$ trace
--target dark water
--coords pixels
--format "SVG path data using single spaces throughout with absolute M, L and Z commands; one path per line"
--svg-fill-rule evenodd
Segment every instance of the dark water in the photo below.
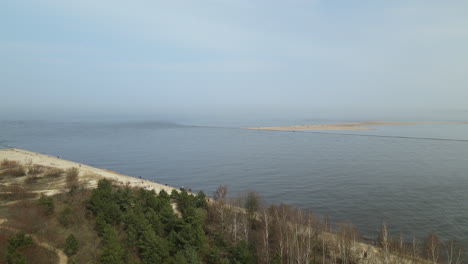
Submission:
M 220 184 L 227 184 L 232 195 L 247 189 L 253 189 L 261 193 L 267 202 L 283 202 L 304 208 L 309 208 L 321 215 L 329 214 L 334 221 L 351 220 L 366 237 L 375 237 L 380 224 L 384 221 L 388 223 L 391 233 L 422 237 L 433 231 L 445 239 L 457 239 L 468 245 L 468 125 L 439 125 L 385 126 L 373 131 L 341 131 L 317 133 L 307 132 L 278 132 L 235 129 L 236 125 L 217 127 L 197 127 L 155 122 L 82 122 L 65 123 L 57 122 L 6 122 L 0 122 L 0 144 L 36 151 L 134 176 L 142 176 L 175 186 L 184 186 L 210 193 Z

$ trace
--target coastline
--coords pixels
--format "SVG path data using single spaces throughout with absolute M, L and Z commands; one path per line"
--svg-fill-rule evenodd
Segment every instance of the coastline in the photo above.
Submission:
M 106 179 L 113 180 L 115 184 L 149 190 L 153 190 L 157 193 L 163 190 L 170 194 L 173 190 L 180 191 L 176 188 L 149 181 L 125 175 L 105 169 L 94 168 L 90 166 L 48 155 L 15 148 L 8 149 L 0 149 L 0 161 L 6 159 L 19 162 L 24 165 L 32 164 L 61 169 L 77 168 L 79 172 L 78 178 L 80 183 L 87 188 L 97 188 L 97 182 L 101 179 Z M 381 263 L 379 262 L 368 262 L 373 260 L 378 261 L 382 255 L 382 249 L 372 244 L 357 240 L 353 240 L 352 246 L 349 248 L 353 255 L 357 256 L 357 263 L 361 264 L 368 263 Z M 339 233 L 335 233 L 331 231 L 324 231 L 319 237 L 328 243 L 330 243 L 338 245 L 343 242 L 343 238 Z M 408 264 L 414 263 L 414 259 L 408 255 L 398 255 L 394 253 L 389 253 L 389 259 L 398 263 Z M 66 192 L 65 181 L 60 184 L 55 185 L 53 189 L 48 188 L 43 192 L 37 192 L 50 195 Z M 177 208 L 177 204 L 170 202 L 175 213 L 180 217 L 181 215 Z M 242 212 L 245 210 L 235 206 L 228 205 L 226 206 Z M 212 199 L 207 197 L 210 204 L 217 203 Z M 0 206 L 8 206 L 13 203 L 0 204 Z M 7 220 L 5 219 L 0 219 L 0 225 Z M 428 262 L 418 259 L 419 263 L 428 263 Z M 304 227 L 303 232 L 307 232 L 307 227 Z M 255 217 L 261 219 L 260 214 Z
M 366 121 L 362 122 L 337 123 L 327 124 L 319 124 L 299 125 L 285 126 L 263 127 L 245 127 L 241 129 L 258 130 L 281 131 L 288 131 L 311 130 L 373 130 L 376 128 L 368 128 L 368 126 L 394 125 L 409 125 L 432 124 L 468 124 L 468 122 L 410 122 L 388 121 Z
M 170 194 L 174 190 L 178 190 L 177 188 L 161 184 L 156 182 L 125 175 L 105 169 L 101 169 L 67 160 L 61 159 L 57 157 L 16 148 L 11 148 L 7 149 L 0 149 L 0 161 L 5 159 L 18 161 L 24 164 L 33 164 L 62 169 L 77 168 L 79 171 L 79 181 L 83 183 L 86 187 L 92 188 L 96 187 L 99 180 L 105 178 L 113 181 L 118 184 L 123 186 L 127 185 L 130 187 L 143 188 L 149 190 L 153 190 L 158 193 L 163 190 Z M 48 190 L 47 193 L 49 195 L 62 192 L 65 189 L 61 186 L 57 186 L 57 188 Z

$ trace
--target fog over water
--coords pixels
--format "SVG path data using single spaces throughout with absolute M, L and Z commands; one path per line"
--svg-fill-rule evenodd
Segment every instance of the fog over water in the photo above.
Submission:
M 312 210 L 320 216 L 329 215 L 333 221 L 352 221 L 366 237 L 373 238 L 382 222 L 387 222 L 391 232 L 422 237 L 433 231 L 445 239 L 456 239 L 468 244 L 468 125 L 432 125 L 378 126 L 375 130 L 302 132 L 245 130 L 240 127 L 316 124 L 361 121 L 408 121 L 445 122 L 468 121 L 468 15 L 468 1 L 306 1 L 250 0 L 94 1 L 19 0 L 0 2 L 0 145 L 27 149 L 176 186 L 184 186 L 210 193 L 221 184 L 228 185 L 231 196 L 247 189 L 256 189 L 269 202 L 282 202 Z

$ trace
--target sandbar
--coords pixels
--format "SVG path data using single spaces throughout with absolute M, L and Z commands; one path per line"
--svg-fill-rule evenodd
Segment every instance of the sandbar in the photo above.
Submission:
M 335 123 L 331 124 L 316 124 L 300 125 L 286 126 L 264 127 L 247 127 L 242 129 L 260 130 L 283 131 L 288 131 L 311 130 L 371 130 L 375 128 L 369 128 L 368 126 L 394 125 L 408 125 L 431 124 L 468 124 L 468 122 L 409 122 L 387 121 L 366 121 L 364 122 Z

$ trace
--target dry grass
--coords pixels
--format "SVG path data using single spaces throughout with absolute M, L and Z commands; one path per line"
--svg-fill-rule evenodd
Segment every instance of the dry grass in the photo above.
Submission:
M 1 198 L 5 200 L 14 200 L 29 199 L 33 198 L 37 196 L 37 194 L 29 192 L 28 188 L 26 188 L 18 184 L 13 184 L 4 188 L 5 192 L 0 195 L 0 199 Z
M 8 176 L 19 177 L 24 176 L 26 175 L 26 171 L 24 167 L 22 165 L 18 165 L 15 167 L 9 167 L 4 170 L 1 174 L 3 176 Z
M 16 161 L 5 159 L 0 163 L 0 169 L 4 169 L 13 168 L 19 166 L 19 163 Z
M 79 172 L 79 170 L 77 168 L 73 167 L 74 168 L 70 168 L 66 170 L 67 183 L 68 181 L 75 182 L 76 182 L 78 178 Z
M 37 183 L 40 179 L 40 177 L 36 176 L 30 176 L 26 178 L 24 182 L 27 185 L 32 185 Z
M 31 166 L 28 171 L 28 175 L 37 175 L 41 174 L 46 171 L 47 167 L 40 165 L 35 164 Z
M 61 176 L 66 172 L 62 169 L 54 168 L 50 168 L 52 169 L 48 169 L 45 173 L 44 176 L 47 177 L 57 178 Z

